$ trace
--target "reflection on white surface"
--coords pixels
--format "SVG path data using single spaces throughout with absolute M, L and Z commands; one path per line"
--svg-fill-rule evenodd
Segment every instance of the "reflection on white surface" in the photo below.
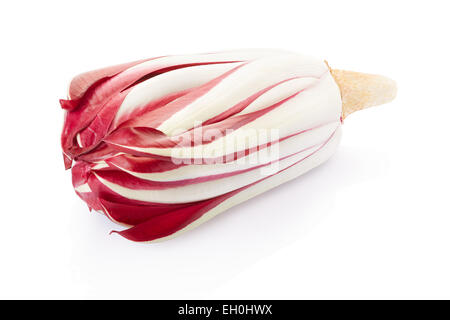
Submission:
M 169 241 L 152 244 L 133 243 L 114 235 L 108 237 L 108 232 L 118 227 L 105 217 L 96 213 L 88 214 L 86 208 L 78 203 L 74 204 L 72 216 L 71 236 L 74 240 L 71 264 L 88 291 L 93 294 L 101 288 L 111 287 L 111 297 L 120 297 L 123 293 L 119 288 L 127 288 L 128 283 L 135 282 L 140 284 L 137 292 L 127 292 L 127 296 L 158 298 L 175 296 L 181 298 L 195 297 L 206 298 L 239 274 L 262 259 L 295 242 L 300 240 L 314 228 L 320 228 L 321 221 L 333 211 L 337 190 L 345 190 L 346 186 L 379 176 L 386 168 L 386 158 L 376 154 L 369 156 L 374 161 L 368 162 L 358 161 L 358 150 L 354 151 L 342 147 L 333 158 L 323 165 L 296 179 L 233 208 L 195 229 Z M 365 152 L 364 159 L 369 158 Z

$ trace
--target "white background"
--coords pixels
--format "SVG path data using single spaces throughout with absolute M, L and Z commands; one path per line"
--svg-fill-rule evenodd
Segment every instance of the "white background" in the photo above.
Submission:
M 11 1 L 0 4 L 1 167 L 0 298 L 375 298 L 450 298 L 450 238 L 449 171 L 450 67 L 448 1 L 178 1 L 78 1 Z M 257 47 L 286 49 L 326 58 L 332 67 L 387 75 L 398 82 L 398 98 L 392 103 L 352 115 L 346 119 L 341 147 L 330 161 L 300 178 L 234 208 L 196 229 L 170 241 L 151 245 L 137 244 L 107 232 L 118 227 L 102 216 L 88 211 L 86 206 L 72 191 L 70 172 L 64 171 L 59 141 L 63 115 L 57 100 L 64 97 L 71 77 L 80 72 L 108 65 L 159 55 L 206 52 L 228 49 Z

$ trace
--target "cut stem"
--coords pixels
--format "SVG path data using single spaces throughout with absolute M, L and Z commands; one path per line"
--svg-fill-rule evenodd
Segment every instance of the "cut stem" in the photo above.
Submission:
M 396 97 L 397 87 L 395 81 L 383 76 L 349 71 L 330 68 L 330 71 L 340 89 L 342 101 L 342 115 L 343 119 L 353 112 L 392 101 Z

